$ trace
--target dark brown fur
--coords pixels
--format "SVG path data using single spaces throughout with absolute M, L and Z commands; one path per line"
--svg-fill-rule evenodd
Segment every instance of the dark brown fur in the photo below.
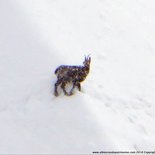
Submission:
M 55 71 L 55 73 L 57 77 L 57 82 L 55 84 L 55 91 L 54 89 L 55 96 L 58 96 L 59 95 L 57 89 L 60 84 L 61 86 L 61 87 L 65 95 L 69 96 L 73 94 L 73 91 L 76 86 L 78 87 L 79 91 L 81 91 L 81 85 L 80 83 L 85 80 L 89 72 L 91 59 L 88 55 L 88 57 L 85 57 L 85 59 L 83 63 L 83 66 L 70 66 L 62 65 L 58 67 Z M 73 86 L 70 92 L 68 93 L 65 88 L 65 87 L 67 83 L 72 83 L 73 85 Z

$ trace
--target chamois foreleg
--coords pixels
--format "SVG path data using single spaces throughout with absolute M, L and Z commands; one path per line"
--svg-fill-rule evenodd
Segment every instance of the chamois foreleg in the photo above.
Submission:
M 78 83 L 76 84 L 79 90 L 80 92 L 81 90 L 81 86 L 80 82 L 76 82 Z
M 76 81 L 73 81 L 73 86 L 70 92 L 70 95 L 73 95 L 73 92 L 76 86 L 77 86 L 80 92 L 81 88 L 80 82 Z

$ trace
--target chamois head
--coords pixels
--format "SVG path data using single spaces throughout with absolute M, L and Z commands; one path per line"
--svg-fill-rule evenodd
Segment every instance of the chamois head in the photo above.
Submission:
M 88 54 L 87 58 L 85 55 L 85 59 L 83 63 L 85 67 L 89 67 L 90 66 L 91 58 Z

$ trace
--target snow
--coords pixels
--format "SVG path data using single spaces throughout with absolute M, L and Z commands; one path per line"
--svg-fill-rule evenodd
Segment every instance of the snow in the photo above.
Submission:
M 0 101 L 0 154 L 9 154 L 36 153 L 50 154 L 54 153 L 65 154 L 91 154 L 95 151 L 151 151 L 155 150 L 155 124 L 155 103 L 155 60 L 155 47 L 154 43 L 155 33 L 155 23 L 154 19 L 155 13 L 155 2 L 151 0 L 80 0 L 76 1 L 68 0 L 0 0 L 0 17 L 1 21 L 0 30 Z M 91 54 L 92 61 L 90 73 L 87 78 L 82 84 L 82 92 L 75 91 L 74 95 L 70 97 L 64 96 L 62 92 L 58 98 L 53 95 L 54 84 L 56 80 L 54 73 L 55 68 L 61 64 L 70 65 L 81 65 L 85 55 Z

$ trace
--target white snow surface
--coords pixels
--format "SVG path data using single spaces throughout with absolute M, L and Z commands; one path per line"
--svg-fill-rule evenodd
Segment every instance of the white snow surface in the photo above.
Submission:
M 35 153 L 52 154 L 56 153 L 63 154 L 91 154 L 95 151 L 155 151 L 155 63 L 155 0 L 52 0 L 1 0 L 0 3 L 0 76 L 0 154 L 4 153 L 9 154 Z M 57 81 L 53 71 L 60 65 L 82 65 L 84 55 L 91 54 L 92 59 L 90 72 L 87 78 L 82 84 L 82 92 L 76 90 L 74 95 L 70 97 L 65 96 L 62 92 L 58 98 L 53 95 L 54 83 Z

